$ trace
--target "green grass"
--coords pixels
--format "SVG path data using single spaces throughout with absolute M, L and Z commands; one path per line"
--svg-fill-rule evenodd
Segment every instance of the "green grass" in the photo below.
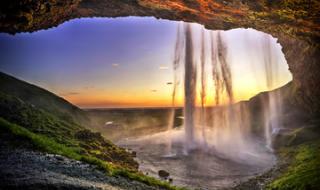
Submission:
M 167 182 L 158 180 L 152 177 L 144 175 L 138 172 L 129 172 L 125 169 L 116 169 L 115 171 L 114 169 L 113 175 L 118 176 L 122 176 L 130 179 L 133 180 L 139 181 L 151 186 L 155 186 L 170 190 L 187 190 L 187 188 L 183 187 L 179 187 L 173 186 Z
M 117 165 L 129 168 L 134 170 L 138 167 L 138 163 L 132 158 L 131 154 L 122 148 L 116 146 L 111 142 L 103 138 L 100 133 L 93 132 L 75 123 L 67 121 L 52 113 L 44 110 L 38 107 L 36 107 L 16 97 L 0 92 L 0 117 L 12 123 L 19 125 L 35 134 L 44 136 L 56 142 L 64 145 L 67 147 L 73 147 L 78 148 L 82 155 L 87 155 L 101 159 L 101 160 L 111 162 Z M 95 154 L 98 152 L 102 154 Z
M 4 132 L 12 137 L 9 142 L 14 146 L 20 146 L 33 145 L 29 148 L 35 148 L 44 152 L 62 155 L 69 158 L 82 161 L 94 165 L 108 175 L 121 176 L 165 189 L 175 190 L 180 189 L 172 186 L 168 183 L 144 175 L 137 170 L 138 164 L 133 158 L 131 153 L 122 148 L 115 145 L 110 141 L 104 138 L 100 133 L 91 131 L 82 125 L 90 122 L 86 113 L 73 105 L 52 93 L 38 87 L 19 80 L 0 72 L 0 132 Z
M 72 148 L 56 142 L 56 141 L 47 137 L 43 135 L 33 133 L 27 129 L 15 124 L 13 124 L 0 117 L 0 131 L 9 133 L 17 138 L 28 142 L 35 146 L 38 149 L 45 152 L 53 154 L 57 154 L 73 159 L 85 162 L 94 165 L 99 169 L 106 173 L 106 175 L 113 176 L 121 176 L 137 181 L 144 183 L 151 186 L 156 186 L 164 189 L 173 190 L 184 190 L 185 188 L 176 187 L 171 185 L 167 182 L 161 181 L 156 179 L 152 177 L 146 176 L 141 173 L 136 171 L 132 171 L 112 164 L 92 156 L 82 155 L 80 148 Z
M 31 84 L 25 82 L 8 75 L 4 73 L 0 72 L 0 92 L 14 97 L 19 99 L 24 102 L 31 104 L 34 108 L 39 108 L 60 118 L 65 121 L 71 123 L 75 123 L 79 125 L 87 125 L 89 121 L 84 111 L 73 105 L 62 98 L 46 90 Z
M 62 155 L 71 158 L 78 160 L 82 159 L 80 153 L 79 155 L 80 149 L 78 148 L 74 148 L 68 147 L 62 144 L 60 144 L 53 140 L 43 135 L 36 134 L 32 132 L 31 132 L 27 129 L 7 121 L 2 118 L 0 118 L 0 125 L 2 130 L 11 134 L 19 138 L 20 139 L 24 139 L 33 144 L 37 148 L 41 150 L 49 153 Z
M 314 141 L 302 144 L 297 146 L 282 148 L 280 152 L 282 159 L 292 159 L 291 163 L 287 170 L 278 178 L 269 185 L 267 189 L 278 190 L 307 190 L 320 189 L 320 141 Z

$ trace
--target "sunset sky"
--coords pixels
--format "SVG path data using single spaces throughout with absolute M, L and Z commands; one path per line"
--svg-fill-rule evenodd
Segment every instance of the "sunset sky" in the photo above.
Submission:
M 0 55 L 1 59 L 0 70 L 16 77 L 47 89 L 63 97 L 69 101 L 81 107 L 157 107 L 170 105 L 170 97 L 172 86 L 167 84 L 173 79 L 172 63 L 178 22 L 147 18 L 127 17 L 114 19 L 103 18 L 85 19 L 78 19 L 70 21 L 52 29 L 39 31 L 31 34 L 25 33 L 12 36 L 5 34 L 0 34 Z M 259 61 L 263 52 L 254 51 L 258 39 L 259 33 L 249 30 L 235 30 L 225 33 L 225 39 L 230 45 L 230 60 L 233 64 L 232 69 L 234 76 L 235 96 L 237 101 L 247 99 L 262 91 L 267 90 L 264 80 L 264 70 Z M 274 48 L 279 49 L 277 58 L 279 67 L 279 79 L 275 87 L 283 85 L 292 79 L 288 69 L 285 60 L 280 50 L 280 45 Z M 180 106 L 183 100 L 180 86 L 177 102 Z M 194 24 L 195 36 L 199 33 L 201 26 Z

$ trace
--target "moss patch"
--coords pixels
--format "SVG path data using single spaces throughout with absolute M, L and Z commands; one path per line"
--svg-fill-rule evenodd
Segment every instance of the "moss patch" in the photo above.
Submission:
M 293 158 L 289 167 L 286 172 L 285 172 L 268 186 L 267 189 L 284 190 L 301 190 L 316 189 L 320 189 L 320 141 L 315 141 L 317 142 L 307 143 L 293 147 L 282 148 L 280 151 L 281 159 L 289 159 Z

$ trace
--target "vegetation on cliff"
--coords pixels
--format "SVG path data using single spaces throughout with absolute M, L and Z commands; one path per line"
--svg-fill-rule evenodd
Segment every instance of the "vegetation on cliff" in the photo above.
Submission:
M 268 185 L 267 189 L 280 190 L 297 190 L 316 189 L 320 189 L 320 145 L 320 141 L 316 141 L 314 142 L 310 142 L 301 144 L 301 145 L 290 147 L 281 148 L 280 153 L 281 159 L 286 159 L 290 163 L 288 167 L 283 174 L 282 174 L 270 184 Z
M 320 133 L 318 129 L 320 125 L 318 119 L 307 122 L 302 126 L 292 131 L 279 135 L 275 140 L 275 144 L 278 156 L 280 161 L 286 165 L 279 174 L 267 187 L 267 189 L 287 190 L 292 189 L 298 190 L 313 189 L 320 189 L 320 143 L 319 139 L 320 137 Z
M 53 102 L 47 102 L 44 104 L 32 104 L 24 97 L 18 97 L 22 94 L 26 94 L 27 91 L 32 94 L 34 100 L 46 97 L 51 100 L 61 101 L 61 99 L 35 86 L 13 78 L 3 73 L 0 73 L 0 132 L 8 134 L 19 140 L 21 146 L 26 143 L 39 150 L 50 153 L 62 155 L 76 160 L 80 160 L 95 165 L 107 175 L 115 176 L 119 175 L 142 182 L 148 185 L 155 186 L 166 189 L 180 189 L 170 185 L 169 183 L 157 180 L 154 178 L 144 175 L 138 171 L 138 164 L 133 158 L 132 154 L 124 149 L 116 146 L 111 142 L 102 137 L 100 133 L 92 132 L 71 119 L 65 115 L 60 115 L 59 111 L 55 112 L 46 111 L 51 103 L 56 110 L 63 109 Z M 13 91 L 8 90 L 8 84 L 13 84 L 24 88 L 17 88 Z M 67 105 L 61 104 L 63 108 Z M 74 109 L 81 109 L 74 107 Z

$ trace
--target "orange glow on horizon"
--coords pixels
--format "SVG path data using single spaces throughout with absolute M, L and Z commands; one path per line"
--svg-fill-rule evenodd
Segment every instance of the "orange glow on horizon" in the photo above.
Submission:
M 104 92 L 94 91 L 92 92 L 87 92 L 71 95 L 61 96 L 68 101 L 82 108 L 123 108 L 146 107 L 171 107 L 171 93 L 165 92 L 158 92 L 154 93 L 150 91 L 145 91 L 138 94 L 134 93 L 122 94 L 120 93 L 110 94 Z M 235 103 L 248 100 L 261 92 L 272 90 L 273 89 L 268 89 L 262 86 L 256 87 L 243 84 L 242 86 L 236 88 L 234 95 Z M 208 89 L 207 93 L 205 106 L 215 106 L 214 98 L 214 94 L 212 90 Z M 175 103 L 175 107 L 182 107 L 184 100 L 182 89 L 180 89 L 177 95 Z M 222 105 L 226 105 L 229 101 L 225 93 L 224 92 L 221 102 Z M 201 104 L 200 95 L 200 91 L 198 89 L 196 103 L 199 107 Z M 286 84 L 286 80 L 283 80 L 276 88 L 280 87 Z

